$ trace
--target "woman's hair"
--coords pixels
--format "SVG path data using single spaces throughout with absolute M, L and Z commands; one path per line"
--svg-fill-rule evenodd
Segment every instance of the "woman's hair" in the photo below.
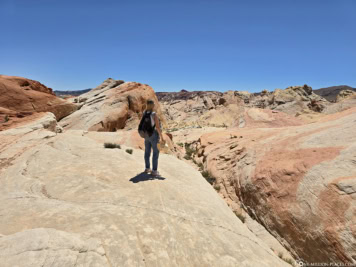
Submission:
M 155 104 L 153 100 L 152 99 L 148 99 L 147 101 L 147 105 L 154 105 Z
M 146 103 L 146 109 L 149 110 L 153 110 L 154 108 L 154 104 L 155 104 L 153 100 L 152 99 L 148 99 Z

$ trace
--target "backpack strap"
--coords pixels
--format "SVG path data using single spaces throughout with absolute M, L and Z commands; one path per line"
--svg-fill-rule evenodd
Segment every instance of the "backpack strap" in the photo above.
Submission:
M 155 118 L 156 114 L 153 110 L 151 113 L 151 123 L 154 128 L 155 128 L 156 124 L 155 126 Z

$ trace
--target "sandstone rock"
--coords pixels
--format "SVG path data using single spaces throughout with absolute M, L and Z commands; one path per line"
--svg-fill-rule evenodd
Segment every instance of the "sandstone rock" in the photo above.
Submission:
M 250 92 L 246 91 L 237 91 L 236 90 L 235 95 L 243 100 L 245 104 L 248 104 L 252 95 Z
M 156 103 L 157 112 L 164 126 L 165 122 L 160 109 L 160 106 L 153 90 L 150 86 L 132 82 L 124 82 L 120 80 L 117 81 L 110 78 L 97 87 L 86 93 L 81 95 L 79 99 L 86 99 L 81 104 L 80 110 L 63 119 L 60 123 L 65 129 L 77 129 L 93 131 L 115 131 L 121 129 L 137 129 L 140 118 L 145 108 L 147 99 L 153 99 Z
M 292 86 L 285 89 L 277 89 L 272 92 L 268 92 L 267 90 L 264 90 L 260 93 L 255 93 L 251 94 L 247 92 L 243 94 L 239 92 L 237 95 L 243 99 L 246 107 L 255 108 L 271 109 L 274 110 L 282 111 L 288 114 L 293 115 L 305 109 L 310 109 L 315 111 L 320 112 L 330 103 L 325 99 L 313 93 L 313 91 L 311 87 L 307 85 L 302 86 Z
M 38 113 L 26 112 L 19 112 L 12 110 L 0 107 L 0 131 L 8 129 L 19 126 L 20 125 L 28 123 L 39 118 L 45 114 L 41 112 Z
M 54 113 L 58 120 L 68 115 L 76 110 L 76 106 L 61 99 L 55 96 L 51 88 L 48 88 L 44 85 L 36 81 L 20 77 L 0 75 L 0 108 L 2 108 L 2 112 L 0 112 L 0 121 L 1 123 L 7 114 L 9 118 L 9 126 L 13 121 L 15 125 L 23 118 L 38 112 L 46 112 L 48 111 Z M 5 109 L 8 112 L 5 114 Z M 10 126 L 3 128 L 9 128 Z
M 78 102 L 81 103 L 86 101 L 89 99 L 86 97 L 78 97 Z
M 250 108 L 245 110 L 244 117 L 244 122 L 243 127 L 256 128 L 262 128 L 279 127 L 292 126 L 303 125 L 304 122 L 283 112 L 277 112 L 274 110 L 262 109 L 254 108 Z
M 260 223 L 290 251 L 296 259 L 303 259 L 308 262 L 331 262 L 356 263 L 356 234 L 354 225 L 356 210 L 356 200 L 354 196 L 355 187 L 356 153 L 356 107 L 337 113 L 319 118 L 318 122 L 299 126 L 275 128 L 248 128 L 236 130 L 232 129 L 203 135 L 199 140 L 200 157 L 208 170 L 222 189 L 218 191 L 232 208 L 242 206 L 249 215 Z M 231 138 L 240 135 L 244 138 Z
M 99 239 L 89 238 L 82 239 L 81 235 L 55 230 L 57 229 L 36 228 L 12 234 L 0 238 L 0 266 L 19 266 L 23 267 L 50 266 L 88 266 L 88 262 L 92 266 L 102 267 L 103 266 L 110 266 L 105 255 L 105 251 Z
M 0 132 L 0 175 L 2 170 L 12 165 L 17 158 L 17 156 L 25 152 L 30 148 L 38 145 L 45 139 L 52 137 L 56 135 L 55 130 L 57 123 L 55 116 L 51 113 L 44 114 L 37 114 L 42 115 L 31 121 L 18 125 L 18 127 L 7 130 Z
M 263 91 L 262 89 L 261 95 L 266 95 L 270 92 L 266 89 L 264 89 Z
M 137 130 L 120 130 L 114 133 L 108 133 L 102 136 L 101 132 L 90 131 L 90 132 L 87 131 L 82 134 L 90 138 L 94 139 L 95 141 L 104 143 L 105 142 L 118 143 L 116 144 L 124 145 L 138 149 L 144 150 L 145 146 L 144 145 L 144 139 L 138 134 Z M 165 132 L 163 135 L 168 146 L 168 150 L 164 153 L 169 154 L 173 154 L 179 156 L 180 152 L 177 148 L 175 144 Z
M 340 97 L 336 103 L 333 103 L 327 106 L 323 111 L 324 114 L 336 114 L 342 111 L 352 108 L 356 106 L 356 94 L 350 94 L 346 93 L 348 94 L 343 98 L 344 97 Z
M 225 93 L 209 91 L 204 92 L 202 91 L 195 91 L 191 92 L 165 93 L 157 93 L 157 96 L 162 106 L 163 112 L 167 120 L 168 129 L 175 129 L 198 127 L 226 127 L 238 124 L 235 119 L 242 113 L 241 104 L 240 106 L 241 99 L 235 95 L 233 91 L 229 91 Z
M 57 125 L 55 129 L 55 132 L 58 133 L 62 133 L 63 131 L 63 127 L 62 127 L 59 125 Z
M 125 152 L 125 146 L 120 149 L 105 149 L 102 142 L 90 137 L 90 134 L 102 135 L 103 140 L 114 133 L 90 132 L 83 136 L 83 130 L 66 130 L 63 134 L 57 135 L 48 129 L 53 130 L 53 115 L 49 114 L 47 119 L 39 123 L 0 132 L 1 145 L 0 154 L 3 159 L 12 159 L 0 170 L 0 265 L 23 266 L 134 266 L 289 266 L 274 253 L 239 220 L 201 175 L 190 166 L 172 156 L 163 154 L 160 157 L 160 170 L 162 178 L 152 179 L 141 173 L 144 167 L 143 151 L 134 149 L 131 155 Z
M 312 88 L 306 85 L 302 86 L 293 86 L 289 87 L 285 90 L 277 89 L 272 93 L 268 95 L 268 100 L 265 101 L 266 107 L 270 109 L 282 111 L 288 114 L 293 115 L 305 109 L 309 109 L 320 112 L 328 105 L 327 101 L 321 97 L 313 93 Z M 255 101 L 261 101 L 257 96 Z M 267 96 L 260 95 L 262 98 Z

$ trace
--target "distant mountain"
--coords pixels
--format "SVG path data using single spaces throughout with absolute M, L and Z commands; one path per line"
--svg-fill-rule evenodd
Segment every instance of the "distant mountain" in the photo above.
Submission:
M 323 88 L 317 89 L 312 91 L 316 94 L 323 97 L 328 100 L 328 101 L 333 102 L 337 99 L 336 98 L 340 91 L 345 90 L 352 90 L 356 92 L 356 88 L 353 88 L 349 86 L 345 85 L 341 85 L 339 86 L 335 86 Z
M 54 92 L 58 97 L 69 96 L 67 95 L 74 96 L 78 96 L 87 92 L 91 90 L 91 88 L 87 89 L 72 91 L 54 91 Z

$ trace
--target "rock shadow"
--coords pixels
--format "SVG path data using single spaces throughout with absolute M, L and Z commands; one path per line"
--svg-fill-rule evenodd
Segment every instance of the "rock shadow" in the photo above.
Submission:
M 137 175 L 129 180 L 130 181 L 134 183 L 136 183 L 152 180 L 165 180 L 166 178 L 159 176 L 160 177 L 155 177 L 147 173 L 143 172 L 138 174 Z

